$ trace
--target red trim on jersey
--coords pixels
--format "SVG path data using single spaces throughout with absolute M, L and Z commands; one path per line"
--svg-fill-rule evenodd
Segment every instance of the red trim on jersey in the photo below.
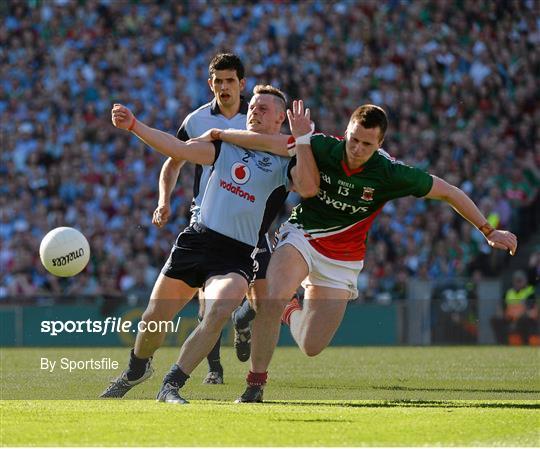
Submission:
M 342 167 L 346 175 L 349 177 L 353 175 L 361 172 L 364 170 L 364 166 L 361 166 L 356 169 L 349 169 L 347 165 L 344 160 L 341 160 Z
M 329 236 L 317 238 L 312 238 L 309 242 L 314 248 L 317 251 L 325 256 L 335 260 L 346 261 L 359 261 L 364 260 L 366 249 L 366 236 L 375 218 L 381 212 L 382 206 L 366 219 L 359 222 L 345 231 L 341 233 L 334 234 Z

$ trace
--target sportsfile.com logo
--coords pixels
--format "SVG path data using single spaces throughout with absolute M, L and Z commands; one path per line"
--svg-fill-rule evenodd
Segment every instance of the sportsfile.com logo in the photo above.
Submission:
M 255 196 L 246 191 L 242 190 L 242 188 L 238 186 L 234 186 L 231 182 L 227 183 L 225 180 L 221 179 L 220 182 L 220 187 L 252 203 L 256 202 L 255 201 Z
M 178 317 L 176 323 L 172 321 L 139 321 L 135 327 L 132 321 L 114 317 L 108 317 L 103 320 L 69 320 L 65 321 L 59 320 L 45 320 L 41 321 L 41 333 L 45 333 L 51 336 L 56 336 L 65 333 L 71 334 L 76 333 L 97 333 L 103 336 L 112 333 L 143 332 L 147 331 L 152 332 L 171 332 L 178 333 L 181 317 Z

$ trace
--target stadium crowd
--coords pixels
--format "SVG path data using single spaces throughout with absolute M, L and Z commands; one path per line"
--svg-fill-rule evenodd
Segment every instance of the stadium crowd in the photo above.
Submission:
M 389 114 L 390 127 L 384 148 L 395 157 L 458 184 L 478 204 L 493 226 L 511 230 L 522 239 L 539 225 L 540 147 L 537 125 L 540 121 L 539 92 L 536 76 L 540 71 L 540 25 L 533 1 L 369 1 L 249 2 L 191 1 L 81 1 L 2 1 L 0 29 L 0 128 L 1 132 L 0 237 L 0 297 L 67 292 L 114 297 L 146 297 L 178 231 L 188 223 L 193 168 L 184 168 L 173 199 L 174 217 L 163 230 L 151 226 L 152 213 L 157 204 L 157 181 L 163 159 L 111 125 L 109 109 L 117 101 L 132 107 L 141 119 L 155 127 L 174 134 L 186 115 L 212 97 L 207 85 L 207 63 L 216 52 L 227 50 L 239 54 L 247 67 L 247 93 L 257 83 L 269 83 L 306 102 L 320 131 L 342 136 L 352 110 L 366 101 L 383 106 Z M 504 257 L 491 252 L 482 235 L 444 205 L 407 198 L 387 205 L 373 227 L 364 270 L 359 279 L 360 300 L 404 299 L 407 281 L 412 277 L 441 280 L 471 275 L 475 270 L 496 276 Z M 91 242 L 92 256 L 90 267 L 75 279 L 61 280 L 48 275 L 37 261 L 39 241 L 49 229 L 65 225 L 79 228 Z M 291 195 L 289 209 L 296 199 Z

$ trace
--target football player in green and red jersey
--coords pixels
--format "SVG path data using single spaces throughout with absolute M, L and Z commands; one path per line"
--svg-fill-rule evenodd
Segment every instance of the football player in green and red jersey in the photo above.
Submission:
M 312 132 L 309 110 L 304 111 L 302 101 L 294 101 L 293 108 L 296 118 L 290 122 L 295 127 L 296 151 L 308 156 L 313 164 L 311 186 L 304 186 L 303 191 L 314 196 L 302 200 L 279 230 L 276 248 L 271 258 L 267 276 L 269 286 L 268 299 L 256 302 L 257 316 L 253 324 L 251 370 L 247 378 L 248 387 L 238 402 L 261 402 L 269 364 L 279 336 L 280 316 L 282 322 L 290 326 L 291 332 L 300 349 L 308 356 L 315 356 L 328 346 L 343 318 L 348 300 L 357 297 L 356 282 L 363 265 L 367 234 L 375 218 L 387 201 L 410 195 L 447 202 L 461 215 L 484 234 L 490 246 L 515 253 L 518 239 L 511 232 L 494 229 L 467 195 L 458 188 L 435 176 L 397 161 L 381 149 L 387 127 L 387 116 L 382 108 L 369 104 L 359 107 L 351 116 L 344 140 Z M 221 140 L 262 150 L 294 145 L 294 138 L 282 135 L 255 135 L 246 131 L 226 130 L 218 133 Z M 305 298 L 302 306 L 296 299 L 285 305 L 300 284 L 305 288 Z

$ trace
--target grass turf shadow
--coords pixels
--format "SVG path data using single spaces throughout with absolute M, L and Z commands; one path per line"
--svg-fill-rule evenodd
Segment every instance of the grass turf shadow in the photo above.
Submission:
M 356 391 L 377 390 L 400 391 L 406 391 L 445 392 L 496 393 L 523 394 L 538 394 L 540 398 L 540 390 L 510 389 L 506 389 L 488 388 L 484 389 L 472 388 L 451 388 L 437 387 L 433 388 L 429 387 L 410 387 L 397 385 L 379 386 L 375 386 L 339 385 L 320 385 L 295 385 L 294 388 L 303 389 L 327 390 L 328 389 Z
M 424 391 L 447 392 L 461 392 L 484 393 L 513 393 L 520 394 L 518 393 L 527 394 L 540 394 L 540 390 L 505 389 L 489 388 L 488 389 L 448 388 L 436 387 L 438 388 L 422 387 L 416 387 L 398 386 L 395 385 L 391 386 L 371 386 L 370 389 L 381 390 L 404 391 Z
M 384 408 L 401 407 L 424 408 L 493 408 L 502 409 L 506 408 L 511 409 L 540 409 L 540 403 L 535 404 L 531 403 L 503 402 L 482 402 L 478 403 L 434 400 L 401 400 L 374 402 L 359 403 L 355 402 L 348 403 L 305 401 L 288 401 L 266 401 L 263 403 L 278 405 L 282 404 L 287 405 L 310 406 L 318 406 L 362 408 Z

